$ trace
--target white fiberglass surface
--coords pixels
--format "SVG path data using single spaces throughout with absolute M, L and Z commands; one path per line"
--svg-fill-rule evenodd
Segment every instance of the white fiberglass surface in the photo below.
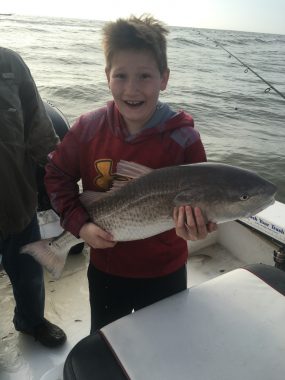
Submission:
M 102 329 L 104 335 L 130 379 L 143 380 L 147 379 L 158 380 L 188 379 L 197 380 L 213 379 L 226 380 L 255 380 L 283 380 L 285 368 L 283 357 L 285 346 L 285 330 L 282 329 L 285 310 L 284 296 L 269 285 L 259 277 L 244 269 L 237 269 L 193 287 L 189 291 L 185 291 L 108 325 Z
M 229 251 L 219 244 L 215 243 L 198 251 L 191 255 L 191 252 L 187 263 L 188 281 L 188 287 L 199 284 L 203 282 L 242 266 L 246 264 L 237 258 L 232 256 Z

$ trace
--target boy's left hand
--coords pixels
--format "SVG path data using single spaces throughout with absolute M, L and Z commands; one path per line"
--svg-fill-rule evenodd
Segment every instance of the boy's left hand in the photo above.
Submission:
M 176 235 L 186 240 L 194 240 L 192 241 L 203 239 L 207 237 L 208 233 L 212 232 L 217 230 L 217 224 L 212 222 L 205 223 L 203 215 L 199 207 L 195 207 L 193 210 L 191 206 L 188 205 L 186 206 L 175 207 L 173 213 L 173 217 L 175 224 L 176 231 Z

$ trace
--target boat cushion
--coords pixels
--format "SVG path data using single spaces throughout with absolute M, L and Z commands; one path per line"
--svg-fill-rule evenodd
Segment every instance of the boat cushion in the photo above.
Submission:
M 125 380 L 127 379 L 120 365 L 112 351 L 100 333 L 97 333 L 86 337 L 76 344 L 69 354 L 64 366 L 64 379 L 73 380 L 81 379 L 82 380 Z
M 285 349 L 285 300 L 284 295 L 285 273 L 273 267 L 260 264 L 237 269 L 184 291 L 116 321 L 103 328 L 98 333 L 79 342 L 70 353 L 65 363 L 64 380 L 114 379 L 151 380 L 208 380 L 250 380 L 254 379 L 265 380 L 271 379 L 278 380 L 284 379 L 285 367 L 284 355 Z M 109 376 L 107 373 L 112 366 L 119 374 Z

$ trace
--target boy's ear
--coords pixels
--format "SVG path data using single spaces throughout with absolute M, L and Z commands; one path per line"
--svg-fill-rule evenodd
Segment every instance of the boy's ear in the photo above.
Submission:
M 160 90 L 163 91 L 166 89 L 169 78 L 170 72 L 169 68 L 167 68 L 163 73 L 161 77 L 161 83 Z

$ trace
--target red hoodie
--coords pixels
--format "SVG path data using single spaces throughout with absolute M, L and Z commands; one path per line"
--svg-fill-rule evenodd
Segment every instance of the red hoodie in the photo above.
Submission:
M 124 122 L 113 101 L 105 107 L 81 116 L 66 135 L 61 143 L 50 156 L 50 161 L 46 167 L 46 175 L 45 182 L 53 207 L 60 215 L 63 228 L 77 236 L 83 224 L 90 218 L 78 199 L 78 187 L 77 183 L 81 178 L 83 190 L 90 190 L 99 191 L 108 190 L 112 182 L 112 177 L 116 170 L 117 163 L 121 160 L 136 162 L 154 169 L 168 166 L 206 161 L 205 151 L 198 132 L 194 128 L 193 118 L 184 112 L 175 113 L 165 104 L 159 103 L 157 112 L 145 128 L 136 135 L 129 134 Z M 118 242 L 113 248 L 101 249 L 91 249 L 90 261 L 98 269 L 109 274 L 127 277 L 140 278 L 155 277 L 169 274 L 182 266 L 187 260 L 187 242 L 177 236 L 174 229 L 146 239 L 127 242 Z

